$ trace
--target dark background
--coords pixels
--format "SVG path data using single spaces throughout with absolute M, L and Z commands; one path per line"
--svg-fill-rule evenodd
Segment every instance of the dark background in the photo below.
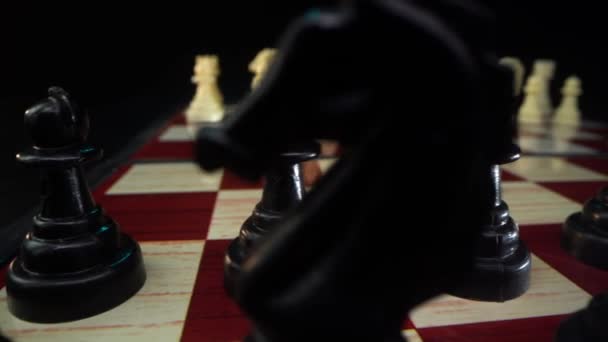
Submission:
M 180 5 L 165 3 L 128 9 L 122 4 L 89 5 L 85 8 L 52 6 L 48 8 L 0 8 L 0 36 L 0 112 L 2 119 L 0 126 L 0 227 L 12 222 L 38 201 L 37 172 L 23 168 L 14 162 L 15 153 L 27 146 L 27 136 L 23 129 L 23 113 L 28 106 L 45 96 L 46 88 L 51 85 L 60 85 L 73 94 L 91 113 L 91 141 L 105 149 L 107 158 L 112 159 L 138 133 L 148 128 L 159 118 L 167 117 L 189 100 L 194 90 L 190 81 L 195 53 L 219 53 L 222 70 L 220 85 L 227 101 L 235 102 L 247 91 L 251 78 L 246 66 L 260 48 L 273 45 L 289 22 L 308 7 L 330 3 L 326 1 L 222 1 L 215 4 Z M 607 75 L 604 14 L 600 5 L 591 1 L 583 2 L 532 1 L 514 0 L 494 3 L 498 10 L 498 45 L 500 54 L 518 56 L 529 66 L 535 58 L 550 58 L 558 61 L 554 90 L 556 101 L 562 80 L 570 74 L 580 75 L 585 93 L 580 102 L 586 117 L 605 121 L 608 110 L 604 90 Z

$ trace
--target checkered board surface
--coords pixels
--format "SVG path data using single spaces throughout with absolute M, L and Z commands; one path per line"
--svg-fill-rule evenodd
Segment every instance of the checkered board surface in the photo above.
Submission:
M 147 282 L 138 294 L 117 308 L 91 318 L 60 324 L 33 324 L 21 321 L 7 313 L 5 289 L 0 290 L 0 325 L 4 333 L 16 341 L 202 341 L 217 342 L 240 341 L 248 332 L 251 325 L 223 290 L 223 260 L 225 250 L 261 196 L 261 184 L 245 182 L 226 170 L 209 173 L 201 171 L 191 160 L 193 146 L 182 116 L 177 116 L 123 166 L 94 191 L 95 198 L 122 227 L 140 242 L 148 274 Z M 559 323 L 571 313 L 585 306 L 592 295 L 608 290 L 608 274 L 583 264 L 562 251 L 559 246 L 560 228 L 566 216 L 581 209 L 582 203 L 608 181 L 608 160 L 589 155 L 573 157 L 525 155 L 520 161 L 503 167 L 503 183 L 504 197 L 511 209 L 511 214 L 520 225 L 521 236 L 533 254 L 531 286 L 528 292 L 519 298 L 503 303 L 477 302 L 443 295 L 415 309 L 403 325 L 403 333 L 409 341 L 526 342 L 551 341 Z M 333 158 L 321 159 L 321 169 L 330 168 Z
M 549 123 L 545 124 L 521 124 L 517 131 L 519 132 L 517 141 L 524 153 L 530 154 L 547 155 L 585 155 L 589 156 L 601 154 L 608 155 L 608 127 L 602 124 L 586 122 L 582 125 L 576 127 Z

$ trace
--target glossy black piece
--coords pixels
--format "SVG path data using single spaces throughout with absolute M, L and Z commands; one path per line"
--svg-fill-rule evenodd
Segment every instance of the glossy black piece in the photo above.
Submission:
M 470 271 L 475 259 L 476 243 L 488 215 L 488 184 L 478 182 L 488 176 L 489 156 L 498 155 L 504 144 L 510 113 L 503 114 L 511 99 L 501 97 L 504 71 L 493 54 L 492 15 L 476 1 L 353 0 L 341 2 L 341 7 L 331 11 L 311 10 L 292 24 L 278 46 L 278 52 L 262 83 L 217 127 L 204 127 L 197 133 L 196 154 L 199 164 L 207 170 L 225 166 L 246 177 L 259 178 L 290 144 L 321 139 L 336 141 L 345 149 L 339 160 L 294 209 L 284 215 L 244 261 L 234 289 L 234 299 L 254 324 L 251 339 L 258 342 L 307 341 L 403 341 L 400 330 L 407 313 L 415 306 L 458 285 Z
M 295 208 L 301 201 L 305 193 L 302 171 L 301 162 L 315 158 L 319 153 L 319 147 L 316 142 L 298 147 L 292 147 L 289 152 L 280 154 L 277 159 L 264 174 L 264 187 L 261 200 L 255 207 L 251 216 L 246 219 L 242 226 L 238 237 L 232 241 L 228 248 L 225 258 L 224 271 L 224 285 L 229 295 L 233 295 L 236 281 L 241 270 L 241 265 L 257 243 L 273 229 L 286 212 Z
M 518 225 L 510 215 L 508 205 L 502 200 L 500 170 L 499 165 L 493 165 L 484 181 L 491 185 L 481 187 L 489 189 L 488 194 L 489 213 L 480 234 L 474 266 L 468 279 L 448 293 L 464 298 L 476 300 L 502 302 L 519 297 L 528 290 L 530 281 L 531 263 L 530 253 L 524 243 L 520 240 Z
M 487 156 L 488 164 L 488 173 L 479 181 L 479 187 L 487 191 L 482 204 L 487 211 L 478 240 L 477 253 L 472 270 L 466 281 L 448 292 L 453 295 L 474 300 L 501 302 L 519 297 L 527 291 L 529 287 L 531 267 L 531 258 L 528 249 L 520 239 L 518 225 L 510 215 L 508 205 L 502 199 L 500 165 L 511 163 L 519 159 L 521 155 L 521 150 L 513 141 L 514 115 L 513 104 L 516 100 L 513 96 L 512 90 L 513 78 L 512 70 L 505 68 L 502 73 L 498 73 L 493 83 L 497 88 L 489 102 L 494 103 L 510 104 L 493 108 L 498 123 L 500 135 L 499 143 Z
M 574 213 L 567 218 L 562 228 L 562 234 L 561 245 L 563 249 L 585 263 L 608 271 L 608 187 L 604 187 L 598 191 L 596 195 L 585 203 L 581 212 Z
M 608 293 L 603 293 L 593 297 L 586 308 L 579 311 L 573 314 L 561 323 L 556 335 L 555 342 L 601 342 L 608 341 L 608 329 L 605 327 L 608 322 Z
M 561 245 L 564 250 L 583 262 L 600 269 L 608 270 L 608 186 L 603 186 L 593 197 L 586 201 L 581 212 L 574 213 L 569 216 L 562 227 Z M 556 337 L 556 342 L 596 342 L 608 340 L 608 330 L 606 326 L 608 322 L 608 292 L 604 292 L 593 297 L 587 307 L 573 314 L 560 324 Z
M 46 323 L 70 321 L 91 316 L 115 307 L 131 297 L 144 285 L 146 275 L 139 245 L 127 235 L 120 232 L 119 227 L 93 199 L 83 173 L 82 164 L 101 157 L 102 151 L 85 144 L 88 131 L 88 116 L 80 110 L 64 90 L 54 87 L 49 89 L 49 96 L 26 111 L 25 123 L 35 145 L 28 151 L 17 155 L 17 161 L 40 169 L 42 176 L 42 203 L 40 212 L 33 218 L 33 227 L 24 240 L 18 255 L 9 267 L 6 284 L 9 310 L 16 316 L 27 321 Z

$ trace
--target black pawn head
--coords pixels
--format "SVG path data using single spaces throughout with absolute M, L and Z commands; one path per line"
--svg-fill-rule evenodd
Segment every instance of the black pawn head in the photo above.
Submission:
M 73 101 L 68 93 L 60 87 L 52 87 L 48 89 L 48 97 L 26 110 L 25 115 L 25 124 L 31 135 L 35 147 L 41 149 L 52 148 L 50 149 L 76 146 L 84 143 L 87 137 L 89 129 L 89 120 L 87 114 L 81 111 L 77 104 Z

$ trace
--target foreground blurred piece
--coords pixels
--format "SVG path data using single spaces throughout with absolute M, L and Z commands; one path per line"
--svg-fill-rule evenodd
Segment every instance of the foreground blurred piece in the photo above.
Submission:
M 481 230 L 493 205 L 487 200 L 493 184 L 478 182 L 488 177 L 488 164 L 495 164 L 510 138 L 504 134 L 511 129 L 513 91 L 511 77 L 492 55 L 492 16 L 478 4 L 410 2 L 395 0 L 346 1 L 337 12 L 311 11 L 291 25 L 278 48 L 274 61 L 256 89 L 218 126 L 201 128 L 197 135 L 196 158 L 205 170 L 226 166 L 244 177 L 255 179 L 266 173 L 286 150 L 323 139 L 340 143 L 340 159 L 303 199 L 299 205 L 289 209 L 245 259 L 234 287 L 234 298 L 253 322 L 254 330 L 250 339 L 257 342 L 344 340 L 371 341 L 404 341 L 400 331 L 406 314 L 417 304 L 459 285 L 471 271 Z M 396 157 L 416 164 L 408 168 L 395 162 Z M 403 115 L 408 115 L 410 128 L 404 131 Z M 416 127 L 433 127 L 430 133 Z M 428 77 L 430 68 L 439 77 Z M 404 201 L 404 193 L 414 201 Z
M 33 228 L 24 241 L 18 256 L 10 265 L 6 285 L 9 309 L 17 317 L 27 321 L 40 322 L 61 322 L 85 318 L 113 308 L 133 296 L 144 284 L 146 276 L 139 244 L 128 236 L 120 232 L 118 224 L 105 214 L 104 210 L 94 202 L 84 176 L 82 164 L 101 157 L 102 151 L 86 144 L 89 127 L 89 119 L 61 88 L 49 88 L 49 96 L 26 111 L 25 122 L 34 143 L 33 148 L 17 156 L 18 161 L 26 165 L 39 168 L 42 172 L 42 201 L 41 212 L 33 218 Z

